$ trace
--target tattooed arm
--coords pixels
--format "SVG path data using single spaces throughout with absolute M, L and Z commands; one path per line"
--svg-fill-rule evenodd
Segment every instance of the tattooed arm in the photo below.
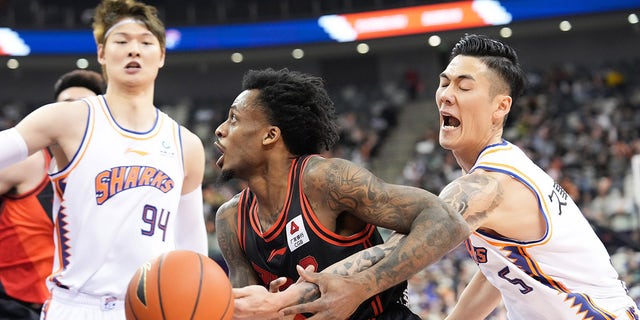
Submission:
M 440 196 L 449 203 L 457 206 L 458 211 L 462 212 L 466 220 L 473 230 L 477 230 L 503 237 L 524 241 L 539 239 L 545 233 L 546 224 L 539 210 L 537 200 L 528 187 L 517 180 L 503 173 L 478 170 L 457 179 L 444 189 Z M 491 284 L 481 271 L 478 271 L 463 291 L 447 320 L 462 319 L 483 319 L 491 313 L 499 303 L 501 299 L 501 292 Z
M 230 200 L 223 204 L 218 210 L 216 214 L 216 235 L 221 251 L 229 270 L 229 277 L 233 287 L 240 287 L 259 283 L 254 272 L 245 257 L 244 253 L 241 249 L 237 234 L 237 211 L 239 196 L 238 194 Z
M 216 216 L 216 234 L 220 248 L 229 270 L 229 278 L 232 284 L 234 299 L 234 319 L 281 319 L 277 309 L 273 309 L 273 304 L 265 303 L 255 303 L 257 298 L 261 302 L 271 297 L 263 293 L 267 293 L 265 288 L 257 283 L 259 283 L 255 273 L 246 259 L 239 242 L 237 234 L 237 215 L 239 196 L 238 194 L 230 200 L 222 205 L 218 210 Z
M 252 285 L 241 288 L 233 288 L 236 310 L 234 314 L 234 319 L 282 319 L 283 315 L 280 310 L 288 306 L 312 301 L 320 297 L 320 290 L 314 282 L 298 281 L 283 291 L 279 291 L 279 287 L 286 282 L 286 278 L 280 278 L 271 282 L 269 290 L 260 285 Z M 307 271 L 298 266 L 298 271 L 306 277 L 312 277 L 320 275 L 328 275 L 328 279 L 321 281 L 325 284 L 340 277 L 332 278 L 330 275 L 344 276 L 364 270 L 381 260 L 387 253 L 394 249 L 404 236 L 396 234 L 385 243 L 359 252 L 325 269 L 320 273 L 314 273 L 313 266 Z M 341 281 L 337 280 L 337 285 L 342 285 Z M 294 312 L 288 316 L 293 317 Z M 238 309 L 242 310 L 240 315 Z
M 388 254 L 398 246 L 405 236 L 397 233 L 395 233 L 384 243 L 356 253 L 330 266 L 318 273 L 313 273 L 314 270 L 305 270 L 300 267 L 298 269 L 302 281 L 299 281 L 282 292 L 283 307 L 310 302 L 320 298 L 320 290 L 316 284 L 322 282 L 326 284 L 331 281 L 337 281 L 336 285 L 342 285 L 341 277 L 351 275 L 364 270 L 372 266 L 381 260 Z M 287 315 L 299 313 L 296 309 L 291 309 L 286 312 Z
M 299 304 L 282 310 L 286 315 L 309 312 L 315 314 L 311 319 L 345 319 L 366 299 L 403 281 L 439 259 L 469 236 L 470 231 L 460 214 L 436 196 L 422 189 L 385 183 L 365 169 L 345 160 L 335 159 L 314 159 L 305 170 L 304 191 L 324 226 L 336 230 L 335 219 L 339 214 L 348 213 L 365 222 L 406 234 L 396 245 L 387 252 L 373 250 L 363 255 L 348 258 L 333 265 L 329 271 L 344 275 L 334 275 L 326 271 L 318 274 L 301 273 L 303 279 L 317 283 L 321 294 L 319 299 L 307 302 L 316 295 L 309 293 L 300 299 Z M 362 258 L 373 262 L 372 256 L 383 257 L 364 270 L 354 267 L 362 264 Z M 327 219 L 327 212 L 333 213 L 333 219 Z
M 439 196 L 444 201 L 450 205 L 463 216 L 470 228 L 475 231 L 483 226 L 490 217 L 488 213 L 493 213 L 502 202 L 504 193 L 496 175 L 504 179 L 507 175 L 486 172 L 479 170 L 469 174 L 465 175 L 453 181 L 442 190 Z

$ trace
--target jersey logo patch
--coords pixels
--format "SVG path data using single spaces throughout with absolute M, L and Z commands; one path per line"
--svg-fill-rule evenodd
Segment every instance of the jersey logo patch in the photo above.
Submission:
M 137 154 L 141 156 L 145 156 L 149 154 L 148 152 L 136 149 L 131 148 L 127 148 L 125 151 L 125 154 L 130 153 L 132 153 Z
M 292 253 L 295 250 L 310 241 L 306 231 L 303 220 L 302 216 L 298 215 L 286 224 L 286 234 L 289 248 Z
M 267 262 L 269 262 L 274 258 L 277 256 L 283 256 L 286 252 L 286 247 L 282 247 L 284 248 L 277 249 L 273 249 L 270 254 L 267 260 Z
M 176 152 L 172 146 L 167 140 L 163 140 L 161 144 L 162 148 L 160 150 L 160 155 L 173 157 L 174 156 L 176 155 Z

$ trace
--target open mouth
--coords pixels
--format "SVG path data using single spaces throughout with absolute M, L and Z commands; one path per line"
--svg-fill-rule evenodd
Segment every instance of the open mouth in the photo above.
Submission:
M 222 168 L 224 155 L 224 150 L 222 146 L 220 145 L 218 141 L 215 141 L 214 144 L 215 147 L 213 153 L 214 151 L 214 157 L 217 157 L 216 165 L 220 168 Z
M 443 127 L 448 127 L 455 128 L 460 126 L 460 120 L 452 116 L 443 115 Z
M 140 64 L 138 62 L 132 61 L 134 62 L 130 62 L 126 65 L 126 69 L 137 69 L 141 68 Z

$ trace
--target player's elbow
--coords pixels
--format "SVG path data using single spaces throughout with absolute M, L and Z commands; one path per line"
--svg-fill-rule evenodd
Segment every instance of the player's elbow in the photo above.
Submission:
M 458 244 L 467 239 L 471 234 L 472 230 L 468 223 L 463 216 L 459 214 L 457 210 L 445 202 L 441 202 L 442 206 L 446 214 L 446 219 L 447 223 L 445 227 L 447 230 L 451 238 L 451 242 Z

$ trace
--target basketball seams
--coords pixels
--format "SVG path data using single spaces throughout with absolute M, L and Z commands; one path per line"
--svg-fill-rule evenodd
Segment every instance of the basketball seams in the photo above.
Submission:
M 229 298 L 228 298 L 226 307 L 223 314 L 220 318 L 221 319 L 227 319 L 227 315 L 230 309 L 231 302 L 233 301 L 233 295 L 229 295 Z
M 149 277 L 140 277 L 141 268 L 136 272 L 130 282 L 125 299 L 126 320 L 230 320 L 234 312 L 232 286 L 223 269 L 210 257 L 189 250 L 174 250 L 163 254 L 146 263 Z M 135 290 L 141 281 L 149 288 L 147 305 L 138 299 Z
M 204 280 L 204 268 L 202 258 L 200 255 L 197 255 L 200 270 L 199 275 L 198 291 L 196 297 L 195 302 L 190 319 L 194 319 L 198 306 L 202 291 L 202 288 Z
M 131 300 L 132 295 L 128 295 L 127 298 L 126 309 L 129 310 L 134 318 L 133 320 L 138 320 L 138 317 L 134 308 L 133 307 L 132 300 Z
M 161 278 L 162 264 L 163 264 L 166 253 L 164 255 L 163 253 L 159 259 L 156 281 L 157 279 L 157 288 L 159 303 L 161 312 L 162 320 L 166 319 L 165 314 L 164 306 L 162 298 L 161 282 Z

